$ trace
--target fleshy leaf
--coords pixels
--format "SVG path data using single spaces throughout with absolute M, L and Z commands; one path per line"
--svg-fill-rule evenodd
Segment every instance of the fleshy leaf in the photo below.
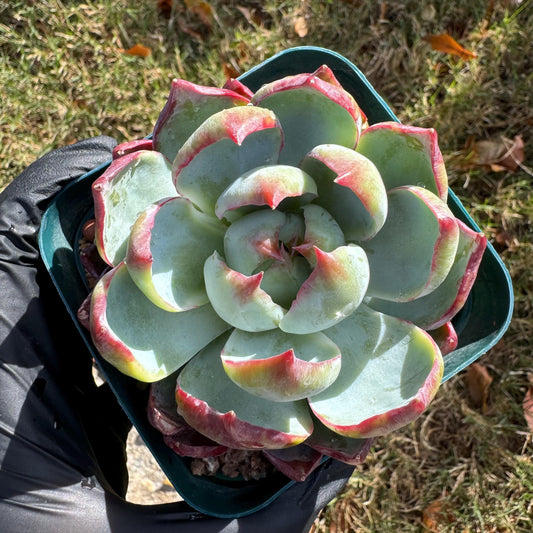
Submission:
M 137 140 L 124 142 L 116 146 L 115 147 L 112 152 L 112 158 L 117 159 L 126 155 L 137 151 L 146 150 L 153 150 L 153 144 L 152 139 L 139 139 Z
M 282 259 L 279 244 L 279 232 L 285 223 L 286 217 L 281 211 L 261 210 L 244 216 L 233 223 L 227 230 L 224 236 L 224 253 L 228 267 L 246 275 L 250 275 L 264 262 L 271 259 Z
M 297 213 L 287 212 L 285 214 L 285 224 L 281 229 L 279 235 L 279 239 L 290 248 L 293 248 L 303 241 L 305 234 L 305 222 L 304 217 Z
M 250 100 L 251 100 L 253 96 L 253 92 L 245 85 L 239 80 L 234 78 L 229 78 L 224 84 L 223 88 L 230 90 Z
M 133 226 L 129 239 L 126 262 L 130 274 L 135 283 L 153 303 L 168 311 L 184 311 L 200 306 L 208 302 L 203 279 L 203 266 L 205 261 L 215 250 L 222 251 L 224 234 L 227 227 L 215 218 L 200 212 L 188 199 L 177 197 L 154 204 L 142 213 Z
M 228 329 L 229 325 L 222 321 L 208 304 L 193 310 L 181 313 L 169 313 L 152 304 L 137 287 L 131 278 L 124 263 L 121 263 L 100 280 L 94 289 L 91 301 L 90 331 L 94 343 L 102 357 L 126 375 L 145 382 L 151 382 L 164 378 L 179 368 L 212 340 Z
M 307 438 L 312 431 L 311 416 L 305 401 L 289 402 L 274 402 L 249 394 L 230 380 L 223 368 L 220 353 L 228 337 L 224 335 L 214 341 L 191 360 L 179 375 L 176 396 L 179 412 L 191 426 L 213 440 L 229 447 L 240 449 L 279 449 L 298 444 Z
M 383 435 L 399 428 L 413 421 L 423 412 L 438 390 L 443 375 L 443 361 L 439 349 L 428 334 L 410 323 L 373 311 L 362 304 L 353 314 L 337 325 L 325 332 L 340 348 L 342 355 L 342 372 L 334 383 L 328 389 L 308 399 L 311 408 L 320 421 L 334 432 L 352 438 L 365 438 Z
M 394 302 L 373 298 L 368 301 L 369 306 L 378 311 L 410 321 L 424 329 L 435 329 L 441 327 L 458 313 L 464 305 L 474 283 L 487 241 L 484 235 L 471 229 L 458 219 L 459 241 L 453 264 L 446 278 L 435 290 L 424 296 L 408 302 Z
M 334 432 L 328 428 L 314 417 L 313 422 L 314 429 L 312 435 L 304 442 L 310 447 L 323 454 L 348 464 L 355 465 L 363 463 L 372 445 L 374 439 L 354 438 L 347 437 Z
M 261 282 L 261 288 L 271 297 L 274 302 L 287 309 L 291 306 L 301 286 L 308 278 L 311 273 L 311 269 L 308 261 L 303 257 L 298 254 L 290 254 L 282 247 L 281 252 L 282 260 L 278 261 L 269 261 L 259 268 L 263 271 L 263 276 Z
M 306 203 L 312 200 L 317 194 L 316 186 L 312 178 L 306 173 L 298 168 L 286 165 L 271 165 L 253 169 L 239 177 L 219 196 L 215 208 L 215 213 L 219 218 L 223 218 L 226 212 L 248 206 L 267 206 L 274 210 L 283 200 L 296 197 L 305 197 L 300 200 Z
M 341 229 L 331 214 L 322 207 L 315 204 L 310 204 L 302 207 L 305 224 L 305 232 L 303 242 L 293 248 L 307 259 L 312 266 L 316 266 L 316 258 L 314 248 L 316 247 L 326 252 L 330 252 L 339 247 L 345 245 L 344 235 Z
M 456 219 L 446 204 L 435 195 L 422 187 L 399 187 L 389 191 L 389 213 L 385 224 L 373 239 L 361 244 L 367 253 L 371 274 L 368 296 L 395 301 L 409 301 L 430 293 L 443 282 L 452 267 L 459 239 L 459 231 Z
M 276 328 L 285 312 L 283 308 L 272 301 L 272 299 L 260 286 L 262 276 L 261 272 L 252 276 L 246 276 L 228 267 L 216 251 L 205 261 L 204 270 L 204 275 L 206 290 L 211 304 L 220 317 L 233 326 L 246 331 L 263 331 Z
M 277 118 L 271 111 L 250 106 L 227 109 L 209 117 L 191 136 L 179 151 L 173 163 L 173 176 L 178 192 L 192 201 L 203 211 L 209 214 L 213 214 L 217 199 L 231 183 L 246 172 L 257 167 L 276 163 L 281 149 L 283 135 Z
M 387 214 L 387 193 L 379 172 L 371 160 L 353 150 L 333 144 L 328 144 L 315 147 L 306 156 L 299 166 L 310 174 L 318 185 L 318 199 L 314 202 L 322 206 L 332 214 L 343 231 L 347 240 L 368 240 L 378 232 L 384 224 Z
M 172 181 L 170 162 L 160 153 L 153 151 L 136 151 L 114 160 L 104 173 L 93 183 L 92 189 L 95 211 L 95 222 L 96 226 L 95 241 L 101 256 L 108 265 L 115 266 L 125 258 L 128 237 L 131 227 L 141 212 L 154 202 L 166 197 L 176 196 L 176 190 Z
M 368 157 L 377 167 L 385 184 L 387 190 L 400 186 L 413 185 L 424 187 L 446 201 L 448 192 L 448 181 L 445 167 L 438 143 L 436 131 L 430 128 L 422 128 L 404 125 L 394 122 L 382 122 L 366 128 L 361 135 L 356 151 Z
M 320 144 L 329 143 L 338 144 L 352 149 L 356 146 L 364 119 L 364 116 L 352 96 L 336 83 L 330 83 L 331 79 L 319 69 L 318 73 L 289 76 L 264 85 L 255 94 L 252 100 L 254 105 L 271 109 L 280 120 L 285 137 L 285 141 L 280 157 L 280 163 L 297 166 L 305 155 L 314 147 Z
M 369 280 L 368 260 L 363 249 L 355 245 L 350 244 L 338 248 L 328 253 L 315 247 L 315 251 L 317 262 L 313 272 L 301 287 L 290 309 L 280 322 L 279 326 L 284 332 L 302 334 L 320 331 L 337 323 L 353 312 L 361 302 L 365 294 Z
M 440 350 L 443 356 L 447 355 L 456 349 L 458 345 L 458 336 L 456 330 L 451 322 L 448 322 L 436 329 L 427 332 L 432 336 Z
M 170 92 L 166 103 L 159 116 L 153 131 L 153 138 L 154 148 L 167 156 L 172 162 L 181 147 L 194 131 L 210 116 L 224 109 L 239 106 L 246 106 L 249 102 L 249 97 L 226 88 L 221 89 L 213 87 L 200 86 L 182 79 L 174 79 L 172 83 Z
M 299 335 L 287 334 L 277 329 L 259 333 L 250 333 L 236 329 L 231 334 L 221 353 L 223 366 L 230 379 L 245 390 L 259 397 L 274 401 L 290 401 L 299 400 L 315 394 L 327 388 L 338 376 L 341 366 L 341 355 L 337 346 L 323 333 L 315 333 L 307 335 Z
M 315 450 L 303 443 L 295 446 L 278 450 L 264 450 L 263 454 L 277 469 L 290 479 L 299 482 L 304 481 L 319 465 L 323 457 L 321 453 Z
M 226 452 L 228 448 L 209 439 L 188 425 L 183 418 L 177 412 L 175 393 L 177 377 L 177 371 L 169 376 L 151 384 L 147 410 L 148 419 L 151 425 L 162 433 L 165 444 L 178 454 L 185 457 L 212 457 L 220 455 Z

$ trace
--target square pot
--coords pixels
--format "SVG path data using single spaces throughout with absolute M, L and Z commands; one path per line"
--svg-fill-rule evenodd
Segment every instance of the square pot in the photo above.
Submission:
M 246 481 L 218 476 L 210 477 L 194 476 L 189 469 L 190 460 L 180 457 L 164 444 L 162 434 L 149 424 L 146 413 L 149 384 L 141 383 L 121 373 L 103 359 L 94 346 L 89 334 L 79 323 L 76 316 L 78 308 L 89 292 L 79 258 L 78 243 L 84 222 L 93 216 L 92 183 L 107 169 L 108 163 L 91 171 L 65 187 L 52 201 L 43 218 L 39 239 L 42 259 L 75 325 L 123 408 L 170 481 L 186 502 L 199 511 L 212 516 L 227 518 L 235 518 L 252 513 L 266 506 L 294 483 L 279 472 L 259 481 Z M 509 325 L 512 311 L 513 297 L 510 275 L 489 242 L 480 266 L 477 278 L 466 304 L 453 321 L 460 340 L 457 349 L 445 357 L 444 381 L 456 374 L 489 350 L 501 337 Z M 352 94 L 366 115 L 370 123 L 399 120 L 354 64 L 334 52 L 317 47 L 298 47 L 281 52 L 239 77 L 253 92 L 263 84 L 288 75 L 314 71 L 323 64 L 327 64 L 345 89 Z M 448 205 L 455 215 L 475 230 L 480 230 L 453 193 L 449 191 Z

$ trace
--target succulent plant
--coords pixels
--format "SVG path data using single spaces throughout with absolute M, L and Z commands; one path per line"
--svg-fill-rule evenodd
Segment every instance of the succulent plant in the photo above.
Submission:
M 458 220 L 447 206 L 447 177 L 435 131 L 388 122 L 369 125 L 353 96 L 344 90 L 327 65 L 312 73 L 290 76 L 268 83 L 254 93 L 237 80 L 230 80 L 223 89 L 206 87 L 176 79 L 150 138 L 118 146 L 112 164 L 93 184 L 97 249 L 110 269 L 98 282 L 91 296 L 90 332 L 100 354 L 123 373 L 152 385 L 150 419 L 179 454 L 213 456 L 229 448 L 264 451 L 275 465 L 294 463 L 291 451 L 306 446 L 306 464 L 314 465 L 323 453 L 351 463 L 359 461 L 372 437 L 381 436 L 416 419 L 435 396 L 443 375 L 443 354 L 455 348 L 457 339 L 450 321 L 463 306 L 474 281 L 487 239 Z

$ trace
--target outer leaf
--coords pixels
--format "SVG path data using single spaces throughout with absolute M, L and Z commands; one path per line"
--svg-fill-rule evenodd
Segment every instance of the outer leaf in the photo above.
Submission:
M 190 425 L 213 440 L 232 448 L 245 449 L 278 449 L 298 444 L 307 438 L 312 431 L 312 424 L 309 412 L 305 401 L 293 402 L 273 402 L 251 395 L 233 383 L 225 373 L 220 356 L 221 351 L 228 338 L 224 335 L 209 345 L 192 359 L 180 374 L 176 394 L 179 411 Z
M 436 329 L 432 330 L 428 332 L 432 337 L 438 346 L 443 356 L 447 355 L 456 349 L 458 345 L 458 337 L 452 322 L 448 322 Z
M 326 334 L 340 347 L 343 359 L 342 372 L 332 386 L 308 400 L 312 410 L 322 423 L 335 432 L 351 438 L 365 438 L 383 435 L 409 423 L 418 417 L 428 405 L 438 390 L 443 375 L 443 361 L 437 346 L 428 334 L 410 323 L 373 311 L 363 305 L 356 312 L 339 324 L 327 330 Z
M 234 78 L 230 78 L 224 84 L 223 88 L 233 91 L 243 96 L 249 100 L 253 97 L 253 92 L 245 85 L 239 80 Z
M 282 131 L 275 115 L 270 110 L 247 106 L 227 109 L 211 116 L 195 131 L 179 151 L 173 163 L 173 176 L 178 192 L 192 201 L 203 211 L 209 214 L 214 213 L 215 204 L 220 195 L 233 181 L 246 172 L 257 167 L 276 163 L 282 143 Z
M 334 217 L 342 229 L 347 240 L 368 240 L 378 232 L 384 224 L 387 214 L 387 193 L 379 172 L 373 162 L 366 157 L 348 148 L 332 144 L 316 146 L 306 155 L 300 166 L 314 178 L 318 187 L 318 198 L 315 202 L 329 211 Z
M 319 465 L 323 457 L 321 453 L 304 444 L 278 450 L 264 450 L 263 454 L 276 468 L 290 479 L 299 482 L 304 481 Z
M 458 219 L 459 241 L 453 264 L 446 278 L 435 290 L 424 296 L 408 302 L 394 302 L 372 298 L 369 302 L 369 306 L 376 310 L 408 320 L 425 329 L 436 329 L 450 321 L 463 307 L 474 283 L 487 241 L 485 236 L 471 229 Z
M 324 73 L 324 68 L 312 74 L 301 74 L 286 77 L 265 85 L 256 92 L 252 100 L 253 104 L 273 110 L 280 120 L 285 137 L 285 142 L 279 161 L 284 164 L 298 165 L 307 152 L 319 144 L 332 143 L 352 148 L 356 146 L 363 122 L 365 119 L 353 97 L 337 83 L 332 83 L 331 77 Z
M 113 161 L 104 173 L 93 183 L 92 188 L 95 210 L 95 222 L 96 228 L 95 241 L 101 256 L 109 265 L 114 266 L 124 259 L 130 230 L 133 224 L 141 212 L 154 202 L 163 198 L 176 195 L 176 191 L 172 182 L 170 162 L 161 154 L 153 151 L 136 151 Z
M 396 122 L 382 122 L 371 126 L 363 132 L 356 149 L 360 153 L 372 160 L 377 167 L 388 190 L 399 186 L 410 185 L 423 186 L 446 202 L 448 193 L 447 176 L 445 166 L 438 144 L 436 130 L 403 125 Z
M 153 303 L 168 311 L 185 311 L 209 302 L 205 289 L 203 274 L 203 266 L 206 259 L 215 250 L 223 251 L 223 239 L 226 227 L 216 219 L 197 210 L 188 199 L 177 197 L 159 202 L 151 206 L 140 215 L 133 227 L 129 239 L 126 263 L 130 274 L 137 285 Z
M 276 328 L 285 312 L 282 307 L 273 302 L 270 296 L 264 291 L 260 287 L 262 277 L 261 273 L 249 277 L 229 268 L 216 252 L 206 260 L 204 267 L 204 275 L 206 290 L 210 301 L 214 308 L 221 318 L 235 327 L 248 331 L 263 331 Z
M 348 464 L 355 465 L 363 463 L 373 443 L 374 439 L 360 439 L 347 437 L 334 432 L 325 426 L 315 418 L 313 421 L 314 425 L 313 434 L 304 442 L 310 447 L 323 454 Z
M 102 278 L 94 288 L 91 303 L 90 329 L 93 342 L 103 358 L 125 374 L 141 381 L 151 382 L 164 378 L 180 367 L 202 348 L 230 327 L 216 315 L 210 304 L 184 313 L 169 313 L 152 304 L 137 287 L 132 280 L 124 263 L 121 263 Z
M 271 165 L 253 169 L 236 179 L 218 198 L 215 208 L 215 213 L 219 218 L 223 218 L 227 211 L 249 206 L 267 206 L 274 210 L 283 200 L 295 197 L 306 203 L 312 200 L 317 194 L 316 186 L 312 178 L 306 173 L 298 168 L 286 165 Z
M 371 240 L 361 244 L 367 253 L 370 266 L 371 276 L 368 292 L 369 296 L 395 301 L 409 301 L 430 293 L 443 282 L 452 266 L 457 248 L 459 237 L 459 231 L 456 219 L 446 204 L 436 196 L 425 189 L 418 187 L 400 187 L 389 191 L 389 213 L 386 223 L 378 234 Z
M 112 158 L 115 159 L 134 152 L 144 150 L 153 150 L 153 144 L 152 139 L 137 139 L 139 140 L 130 141 L 122 143 L 116 146 L 115 147 L 112 152 Z
M 175 79 L 172 83 L 170 93 L 166 103 L 157 120 L 153 133 L 153 141 L 155 149 L 163 153 L 172 161 L 181 147 L 194 131 L 210 116 L 224 109 L 236 106 L 244 106 L 250 101 L 247 96 L 226 88 L 222 89 L 202 86 L 180 79 Z
M 239 330 L 234 330 L 224 347 L 221 354 L 223 366 L 230 379 L 245 390 L 259 397 L 274 401 L 293 401 L 311 396 L 327 388 L 338 376 L 341 366 L 341 355 L 337 346 L 321 333 L 305 335 L 292 335 L 276 330 L 259 333 L 250 333 Z
M 280 329 L 289 333 L 303 334 L 320 331 L 335 324 L 351 314 L 361 302 L 365 295 L 369 280 L 368 262 L 364 251 L 358 246 L 351 244 L 346 246 L 342 246 L 329 253 L 320 250 L 315 248 L 317 263 L 315 268 L 298 292 L 297 297 L 290 309 L 279 324 Z
M 177 371 L 168 377 L 151 384 L 147 411 L 149 423 L 162 433 L 165 444 L 178 454 L 187 457 L 211 457 L 220 455 L 226 452 L 227 448 L 209 439 L 189 426 L 177 412 L 177 406 L 175 398 L 175 392 L 177 376 Z

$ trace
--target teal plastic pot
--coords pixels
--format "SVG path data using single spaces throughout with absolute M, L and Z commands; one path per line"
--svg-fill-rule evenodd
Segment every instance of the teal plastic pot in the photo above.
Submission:
M 39 240 L 42 259 L 64 303 L 86 344 L 125 411 L 166 475 L 183 499 L 198 511 L 215 517 L 234 518 L 250 514 L 268 505 L 294 483 L 279 473 L 259 481 L 233 480 L 222 476 L 214 477 L 192 476 L 188 460 L 177 455 L 163 443 L 162 435 L 149 424 L 146 414 L 148 386 L 122 374 L 100 357 L 88 333 L 78 322 L 76 316 L 78 308 L 89 292 L 79 260 L 78 243 L 83 223 L 93 215 L 91 184 L 107 169 L 107 164 L 95 169 L 70 184 L 55 197 L 44 215 Z M 509 325 L 513 302 L 512 288 L 509 273 L 492 246 L 488 244 L 473 288 L 466 304 L 453 321 L 459 337 L 459 348 L 445 357 L 444 381 L 449 379 L 488 351 L 501 337 Z M 389 107 L 355 66 L 337 53 L 317 47 L 298 47 L 281 52 L 243 75 L 240 80 L 254 91 L 263 84 L 288 75 L 313 71 L 323 64 L 328 65 L 344 88 L 351 93 L 372 123 L 397 119 Z M 455 215 L 474 229 L 480 230 L 455 195 L 450 190 L 448 203 Z

